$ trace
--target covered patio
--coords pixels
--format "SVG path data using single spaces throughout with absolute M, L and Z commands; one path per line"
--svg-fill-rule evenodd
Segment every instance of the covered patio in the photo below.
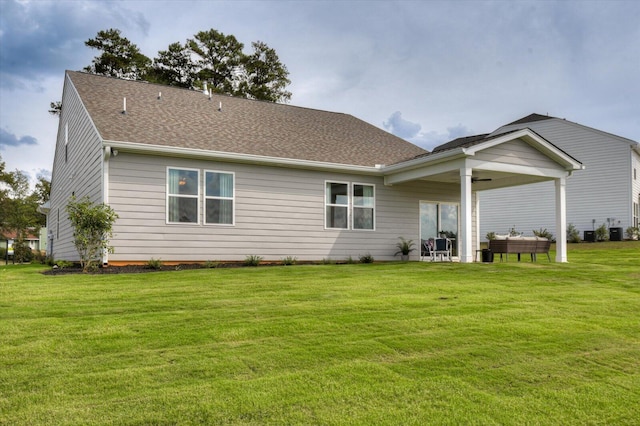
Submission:
M 581 163 L 530 129 L 522 129 L 490 137 L 483 135 L 457 139 L 426 155 L 394 165 L 383 166 L 384 179 L 385 185 L 398 185 L 408 182 L 417 181 L 435 185 L 459 185 L 459 193 L 458 260 L 465 263 L 474 261 L 476 250 L 480 248 L 481 237 L 478 232 L 481 219 L 479 203 L 482 191 L 492 189 L 523 185 L 552 180 L 555 182 L 555 212 L 557 236 L 555 262 L 567 262 L 567 252 L 566 241 L 562 236 L 566 235 L 566 181 L 574 171 L 585 169 Z

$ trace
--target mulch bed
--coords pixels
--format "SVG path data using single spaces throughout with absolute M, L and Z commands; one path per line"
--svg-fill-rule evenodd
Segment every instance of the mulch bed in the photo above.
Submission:
M 154 268 L 144 265 L 135 265 L 117 266 L 99 267 L 96 271 L 87 272 L 86 274 L 96 275 L 109 274 L 134 273 L 147 273 L 165 271 L 174 271 L 200 269 L 205 269 L 205 266 L 201 264 L 180 264 L 178 265 L 163 265 L 158 268 Z M 73 265 L 75 266 L 60 268 L 52 268 L 43 272 L 44 275 L 57 275 L 80 274 L 84 273 L 82 269 L 79 265 Z M 216 268 L 225 268 L 242 266 L 239 264 L 225 264 L 221 263 L 216 265 Z

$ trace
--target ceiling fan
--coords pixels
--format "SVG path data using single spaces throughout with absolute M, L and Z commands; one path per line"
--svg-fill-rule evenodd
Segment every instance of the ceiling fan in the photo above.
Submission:
M 491 181 L 492 181 L 492 178 L 483 178 L 473 177 L 472 175 L 471 180 L 472 183 L 478 182 Z

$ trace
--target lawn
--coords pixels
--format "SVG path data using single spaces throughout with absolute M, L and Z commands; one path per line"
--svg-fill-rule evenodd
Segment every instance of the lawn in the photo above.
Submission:
M 253 268 L 225 268 L 114 275 L 41 275 L 42 265 L 0 265 L 0 424 L 14 425 L 161 424 L 319 424 L 323 425 L 524 424 L 640 424 L 640 241 L 570 245 L 567 265 L 545 260 L 486 264 L 415 263 L 273 266 Z

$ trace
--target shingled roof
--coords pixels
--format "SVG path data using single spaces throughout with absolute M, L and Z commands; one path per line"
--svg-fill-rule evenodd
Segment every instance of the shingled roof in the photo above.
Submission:
M 68 77 L 74 86 L 103 140 L 165 146 L 201 150 L 373 167 L 377 164 L 390 164 L 413 158 L 427 151 L 348 114 L 338 113 L 214 94 L 211 98 L 199 91 L 125 80 L 79 72 L 67 71 Z M 123 113 L 123 98 L 126 98 L 126 113 Z
M 514 125 L 528 123 L 539 121 L 548 120 L 548 119 L 552 119 L 556 118 L 550 116 L 533 113 L 531 114 L 508 124 L 505 126 Z
M 489 134 L 480 134 L 482 135 L 477 135 L 462 137 L 455 139 L 444 144 L 438 146 L 434 148 L 432 152 L 434 153 L 446 150 L 464 146 L 470 146 L 471 144 L 483 142 L 488 135 Z

